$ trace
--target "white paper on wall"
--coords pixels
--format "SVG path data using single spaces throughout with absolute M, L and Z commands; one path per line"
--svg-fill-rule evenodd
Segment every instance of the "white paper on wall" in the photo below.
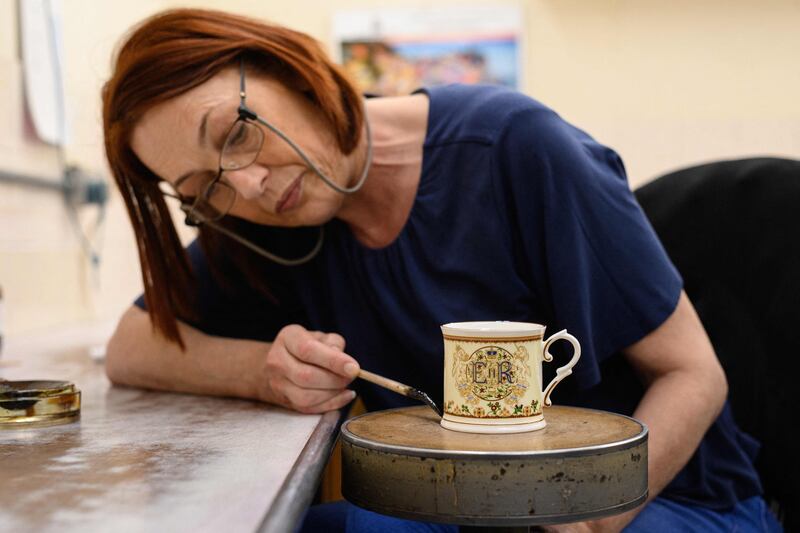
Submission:
M 61 0 L 20 0 L 18 4 L 19 8 L 20 37 L 26 102 L 37 136 L 43 141 L 52 145 L 63 146 L 66 141 L 66 117 L 63 92 L 62 31 Z

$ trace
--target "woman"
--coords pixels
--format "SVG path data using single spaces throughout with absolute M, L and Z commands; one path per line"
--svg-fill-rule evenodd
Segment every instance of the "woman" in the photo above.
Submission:
M 107 372 L 113 382 L 143 387 L 254 398 L 311 414 L 347 406 L 357 390 L 370 410 L 404 404 L 402 397 L 354 380 L 360 366 L 435 393 L 441 390 L 439 323 L 490 318 L 541 322 L 555 329 L 567 328 L 581 340 L 584 352 L 571 386 L 564 383 L 555 401 L 634 414 L 649 426 L 649 505 L 619 516 L 552 528 L 579 531 L 710 529 L 735 520 L 740 528 L 763 529 L 766 512 L 752 464 L 753 443 L 737 430 L 726 407 L 726 378 L 675 272 L 630 193 L 619 157 L 536 101 L 501 88 L 456 86 L 421 90 L 409 96 L 363 100 L 311 38 L 290 30 L 222 13 L 180 9 L 158 15 L 142 23 L 124 43 L 103 94 L 106 151 L 137 235 L 145 287 L 144 297 L 124 315 L 108 347 Z M 348 530 L 424 527 L 342 505 Z M 172 224 L 164 197 L 180 200 L 188 224 L 199 226 L 199 239 L 184 253 Z

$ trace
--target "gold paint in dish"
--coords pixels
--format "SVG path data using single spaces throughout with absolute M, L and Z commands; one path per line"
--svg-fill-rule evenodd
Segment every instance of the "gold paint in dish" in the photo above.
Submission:
M 0 429 L 18 429 L 47 426 L 68 423 L 78 420 L 80 415 L 81 393 L 72 382 L 60 381 L 37 380 L 29 381 L 9 381 L 0 379 Z

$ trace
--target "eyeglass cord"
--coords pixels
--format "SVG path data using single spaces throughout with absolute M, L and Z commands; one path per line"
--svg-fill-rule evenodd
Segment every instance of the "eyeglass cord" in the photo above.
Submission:
M 239 236 L 220 225 L 203 218 L 196 213 L 189 213 L 193 210 L 188 206 L 181 205 L 181 209 L 187 214 L 187 221 L 190 215 L 198 222 L 206 224 L 243 245 L 249 249 L 265 258 L 283 266 L 298 266 L 306 263 L 313 259 L 321 250 L 324 240 L 324 226 L 319 227 L 319 236 L 315 245 L 309 253 L 302 257 L 294 259 L 290 259 L 279 256 L 260 247 L 250 241 Z M 278 135 L 293 148 L 296 152 L 328 186 L 343 194 L 351 194 L 359 190 L 365 182 L 372 161 L 372 139 L 368 117 L 364 114 L 365 126 L 365 132 L 367 136 L 367 152 L 364 167 L 357 183 L 349 188 L 342 187 L 326 177 L 295 143 L 279 130 L 266 122 L 256 115 L 252 114 L 258 122 L 263 124 Z
M 240 99 L 239 114 L 241 118 L 254 120 L 266 127 L 287 143 L 316 174 L 331 188 L 342 194 L 352 194 L 359 190 L 364 184 L 371 166 L 373 146 L 370 125 L 366 112 L 364 112 L 365 131 L 367 138 L 367 150 L 365 162 L 361 175 L 356 183 L 350 187 L 342 187 L 328 177 L 306 156 L 305 152 L 280 130 L 263 119 L 247 107 L 246 100 L 244 69 L 244 59 L 242 58 L 240 65 L 241 74 L 240 81 Z M 283 266 L 298 266 L 308 262 L 318 255 L 324 242 L 324 226 L 319 226 L 319 235 L 316 243 L 310 252 L 302 257 L 294 259 L 288 259 L 269 252 L 222 226 L 199 215 L 189 206 L 182 204 L 181 208 L 186 214 L 186 223 L 195 225 L 206 224 L 265 258 Z
M 310 252 L 303 257 L 292 259 L 281 257 L 262 248 L 222 226 L 203 217 L 193 210 L 191 206 L 181 204 L 181 209 L 187 214 L 187 223 L 191 225 L 205 224 L 234 240 L 261 256 L 282 266 L 298 266 L 306 263 L 313 259 L 321 250 L 324 240 L 324 226 L 319 227 L 319 236 L 316 243 Z M 264 124 L 287 142 L 325 183 L 341 193 L 346 194 L 351 194 L 359 190 L 365 182 L 372 161 L 372 140 L 370 126 L 366 113 L 364 116 L 367 139 L 367 153 L 364 168 L 358 182 L 351 187 L 345 188 L 336 184 L 328 178 L 307 158 L 302 150 L 298 147 L 285 135 L 281 131 L 262 120 L 257 115 L 252 114 L 259 122 Z
M 298 266 L 307 263 L 319 253 L 322 247 L 324 240 L 324 226 L 319 226 L 319 235 L 316 243 L 310 252 L 304 256 L 294 259 L 285 258 L 272 253 L 262 248 L 222 226 L 204 218 L 196 213 L 190 215 L 196 219 L 196 222 L 210 226 L 215 230 L 238 242 L 249 249 L 265 258 L 283 266 Z M 181 204 L 181 209 L 189 216 L 190 207 Z
M 365 163 L 359 180 L 352 187 L 342 187 L 325 175 L 306 155 L 302 149 L 298 146 L 287 136 L 277 128 L 264 120 L 256 114 L 251 112 L 250 116 L 273 132 L 288 144 L 319 177 L 330 187 L 343 194 L 352 194 L 359 190 L 365 182 L 372 162 L 372 141 L 370 125 L 366 113 L 364 114 L 365 130 L 367 137 L 367 151 Z
M 262 118 L 247 106 L 246 101 L 247 96 L 245 82 L 245 61 L 243 56 L 240 60 L 240 103 L 238 111 L 240 118 L 254 120 L 261 124 L 277 135 L 289 145 L 314 172 L 330 187 L 343 194 L 352 194 L 359 190 L 365 182 L 372 160 L 372 139 L 369 121 L 365 110 L 363 114 L 367 139 L 367 152 L 364 166 L 360 177 L 356 184 L 350 187 L 342 187 L 327 176 L 307 157 L 304 151 L 279 129 Z

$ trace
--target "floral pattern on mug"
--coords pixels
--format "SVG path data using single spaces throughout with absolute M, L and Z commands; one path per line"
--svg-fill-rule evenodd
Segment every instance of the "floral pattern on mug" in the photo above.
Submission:
M 449 414 L 463 417 L 478 418 L 515 418 L 535 416 L 542 414 L 539 401 L 535 399 L 531 401 L 530 405 L 516 404 L 510 408 L 502 406 L 499 402 L 488 402 L 484 403 L 485 407 L 477 406 L 472 406 L 465 404 L 457 404 L 452 400 L 448 401 L 445 405 L 444 411 Z

